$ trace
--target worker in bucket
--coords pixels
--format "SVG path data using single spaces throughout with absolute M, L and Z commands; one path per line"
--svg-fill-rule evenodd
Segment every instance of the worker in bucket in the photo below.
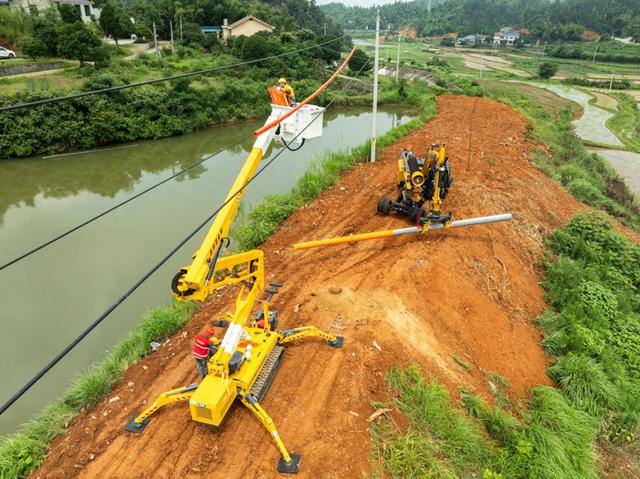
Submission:
M 286 95 L 289 106 L 293 106 L 297 103 L 295 100 L 295 96 L 293 88 L 288 84 L 285 78 L 281 77 L 278 81 L 278 85 L 277 89 Z
M 208 326 L 196 336 L 194 343 L 193 353 L 199 375 L 203 378 L 207 376 L 208 372 L 208 368 L 207 364 L 209 359 L 214 355 L 218 348 L 219 341 L 215 336 L 215 331 L 213 327 Z

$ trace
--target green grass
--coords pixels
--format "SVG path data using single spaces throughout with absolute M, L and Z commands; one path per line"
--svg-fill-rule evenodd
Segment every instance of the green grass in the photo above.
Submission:
M 597 429 L 595 420 L 569 403 L 560 391 L 547 387 L 532 388 L 528 404 L 513 414 L 499 407 L 490 407 L 483 399 L 465 392 L 461 395 L 462 410 L 453 403 L 446 389 L 434 380 L 425 381 L 417 367 L 411 366 L 405 370 L 391 369 L 385 378 L 394 391 L 394 404 L 407 418 L 410 427 L 405 431 L 393 430 L 386 419 L 372 427 L 374 442 L 372 457 L 383 469 L 375 472 L 377 476 L 388 475 L 395 478 L 482 478 L 486 479 L 535 478 L 591 479 L 598 476 L 597 457 L 594 446 L 594 439 Z
M 624 143 L 626 147 L 635 152 L 640 153 L 640 111 L 634 98 L 622 93 L 615 93 L 611 95 L 618 101 L 618 109 L 614 112 L 614 116 L 608 120 L 606 126 L 613 131 L 620 140 Z
M 556 380 L 568 399 L 577 407 L 599 420 L 602 439 L 615 444 L 632 441 L 640 428 L 640 297 L 638 290 L 640 283 L 640 246 L 614 230 L 611 221 L 603 215 L 582 213 L 577 215 L 562 229 L 556 231 L 548 238 L 544 286 L 547 302 L 552 309 L 537 320 L 545 336 L 542 347 L 557 359 L 548 372 Z
M 42 411 L 37 418 L 26 424 L 16 433 L 0 439 L 0 479 L 24 478 L 44 460 L 49 443 L 59 434 L 65 430 L 65 424 L 83 409 L 92 407 L 108 394 L 127 368 L 144 357 L 149 351 L 151 341 L 159 341 L 169 336 L 186 324 L 196 310 L 195 304 L 190 302 L 176 302 L 170 306 L 151 310 L 140 322 L 135 330 L 126 338 L 100 363 L 92 366 L 75 380 L 71 388 L 57 401 Z
M 452 354 L 452 359 L 459 365 L 464 369 L 467 371 L 471 371 L 471 366 L 464 360 L 460 357 L 458 355 Z

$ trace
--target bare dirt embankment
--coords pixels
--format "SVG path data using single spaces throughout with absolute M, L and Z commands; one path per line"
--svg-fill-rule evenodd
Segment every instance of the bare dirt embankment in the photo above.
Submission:
M 530 322 L 545 308 L 538 265 L 545 234 L 566 221 L 583 206 L 528 162 L 533 143 L 525 138 L 525 119 L 505 106 L 489 100 L 463 97 L 439 97 L 437 118 L 380 153 L 378 163 L 354 166 L 339 182 L 310 205 L 293 214 L 265 245 L 268 279 L 286 281 L 275 303 L 283 327 L 314 324 L 346 336 L 344 349 L 334 350 L 315 340 L 292 344 L 264 403 L 290 449 L 303 455 L 300 477 L 358 478 L 369 475 L 370 436 L 366 419 L 373 412 L 371 401 L 388 401 L 389 395 L 383 376 L 388 367 L 416 362 L 455 392 L 460 385 L 489 397 L 486 373 L 497 372 L 509 381 L 514 395 L 525 394 L 529 386 L 551 383 L 544 372 L 549 363 L 539 345 L 540 335 Z M 90 411 L 83 412 L 53 444 L 44 465 L 31 476 L 35 478 L 81 478 L 276 477 L 277 451 L 260 425 L 243 407 L 236 407 L 218 431 L 191 422 L 186 405 L 176 405 L 158 413 L 141 436 L 122 431 L 126 419 L 162 391 L 196 381 L 197 375 L 189 349 L 196 330 L 231 306 L 233 291 L 226 291 L 208 303 L 185 330 L 128 371 L 111 395 Z M 291 251 L 291 244 L 298 241 L 407 225 L 403 218 L 374 214 L 379 194 L 394 195 L 395 164 L 401 147 L 408 147 L 422 156 L 431 142 L 447 142 L 456 180 L 444 205 L 457 218 L 513 212 L 513 222 L 435 233 L 422 237 L 403 237 L 300 252 Z M 474 109 L 471 155 L 467 161 L 471 114 Z M 469 372 L 452 360 L 455 354 L 471 366 Z M 330 294 L 330 286 L 342 288 L 340 294 Z

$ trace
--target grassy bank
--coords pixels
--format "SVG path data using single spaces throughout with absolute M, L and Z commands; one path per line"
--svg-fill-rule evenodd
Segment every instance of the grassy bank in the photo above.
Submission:
M 640 420 L 640 296 L 638 292 L 640 277 L 637 266 L 640 262 L 640 246 L 614 230 L 611 221 L 602 214 L 584 213 L 575 216 L 565 227 L 554 232 L 547 241 L 544 288 L 550 309 L 539 318 L 538 322 L 544 332 L 543 349 L 554 358 L 548 373 L 558 384 L 558 388 L 538 387 L 531 389 L 528 404 L 511 403 L 499 390 L 494 392 L 496 405 L 491 407 L 482 399 L 462 391 L 459 403 L 455 404 L 444 387 L 433 381 L 425 381 L 416 367 L 405 370 L 390 369 L 386 379 L 395 392 L 393 403 L 378 407 L 396 406 L 408 420 L 409 426 L 404 432 L 394 428 L 392 421 L 383 421 L 372 429 L 374 438 L 373 461 L 378 464 L 377 476 L 444 478 L 550 478 L 585 479 L 599 477 L 602 472 L 597 453 L 598 448 L 624 453 L 638 467 L 640 457 L 637 447 L 637 437 Z M 629 470 L 629 478 L 638 472 Z M 501 388 L 509 387 L 503 382 Z
M 625 145 L 630 150 L 640 153 L 640 111 L 634 98 L 622 93 L 611 94 L 618 102 L 618 107 L 613 116 L 607 123 L 607 127 L 613 131 L 616 135 Z
M 553 179 L 564 186 L 573 196 L 591 207 L 603 210 L 634 230 L 640 231 L 640 206 L 621 178 L 605 160 L 596 154 L 588 152 L 580 139 L 576 136 L 571 122 L 572 114 L 568 109 L 554 110 L 549 108 L 532 98 L 529 92 L 512 88 L 508 85 L 495 82 L 486 82 L 485 87 L 486 95 L 510 106 L 531 121 L 528 133 L 532 138 L 546 145 L 551 149 L 550 153 L 543 149 L 538 149 L 534 156 L 533 160 L 540 169 Z
M 110 354 L 100 363 L 91 367 L 75 381 L 72 387 L 57 401 L 45 409 L 32 421 L 26 424 L 16 433 L 2 439 L 0 443 L 0 479 L 12 479 L 25 477 L 44 460 L 49 443 L 59 434 L 65 430 L 65 424 L 78 414 L 81 410 L 92 407 L 108 394 L 116 382 L 121 379 L 127 368 L 147 355 L 150 350 L 150 341 L 161 341 L 181 328 L 192 316 L 196 310 L 195 304 L 190 302 L 176 302 L 170 306 L 158 308 L 150 311 L 139 323 L 135 330 L 116 346 Z
M 508 408 L 497 406 L 491 407 L 482 398 L 463 392 L 458 405 L 454 405 L 446 389 L 434 380 L 425 381 L 416 366 L 405 370 L 391 369 L 385 377 L 396 394 L 393 404 L 383 405 L 397 407 L 410 423 L 406 431 L 398 431 L 390 421 L 382 421 L 371 429 L 374 438 L 373 459 L 379 466 L 375 472 L 375 477 L 452 479 L 481 478 L 485 479 L 532 478 L 594 479 L 598 477 L 596 464 L 597 458 L 593 442 L 597 426 L 591 417 L 572 406 L 558 390 L 548 387 L 539 387 L 532 389 L 529 402 L 524 408 L 509 403 Z
M 215 45 L 210 52 L 179 46 L 174 53 L 167 51 L 161 62 L 157 57 L 142 53 L 137 58 L 115 60 L 103 68 L 87 66 L 70 69 L 45 77 L 0 79 L 0 106 L 31 102 L 81 92 L 91 91 L 148 80 L 152 80 L 259 59 L 269 54 L 289 54 L 289 56 L 223 70 L 212 73 L 103 94 L 0 113 L 0 159 L 61 152 L 145 139 L 154 139 L 184 134 L 216 124 L 237 120 L 266 117 L 271 110 L 266 90 L 281 76 L 287 77 L 295 88 L 298 98 L 304 98 L 317 89 L 333 71 L 333 62 L 340 58 L 341 42 L 294 53 L 300 49 L 314 45 L 316 41 L 283 42 L 276 36 L 259 36 L 251 41 L 254 48 L 244 48 L 239 39 L 229 46 Z M 261 47 L 267 44 L 274 48 L 265 52 Z
M 600 437 L 614 443 L 634 442 L 640 423 L 640 291 L 640 245 L 614 231 L 611 221 L 603 215 L 578 214 L 564 228 L 556 231 L 547 240 L 544 287 L 547 301 L 551 309 L 537 321 L 546 336 L 542 344 L 547 353 L 556 357 L 556 362 L 548 372 L 557 382 L 569 400 L 578 408 L 598 419 Z

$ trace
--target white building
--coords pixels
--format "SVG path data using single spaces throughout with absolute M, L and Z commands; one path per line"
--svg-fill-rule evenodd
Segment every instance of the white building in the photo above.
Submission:
M 499 30 L 501 31 L 494 33 L 493 44 L 498 45 L 505 45 L 512 46 L 520 37 L 520 32 L 514 30 L 510 27 L 504 27 Z
M 92 18 L 98 19 L 100 15 L 101 9 L 94 7 L 92 0 L 12 0 L 4 1 L 0 0 L 0 4 L 4 4 L 8 3 L 10 7 L 16 10 L 22 10 L 37 16 L 45 10 L 55 5 L 65 4 L 74 5 L 78 10 L 82 21 L 86 23 L 93 20 Z

